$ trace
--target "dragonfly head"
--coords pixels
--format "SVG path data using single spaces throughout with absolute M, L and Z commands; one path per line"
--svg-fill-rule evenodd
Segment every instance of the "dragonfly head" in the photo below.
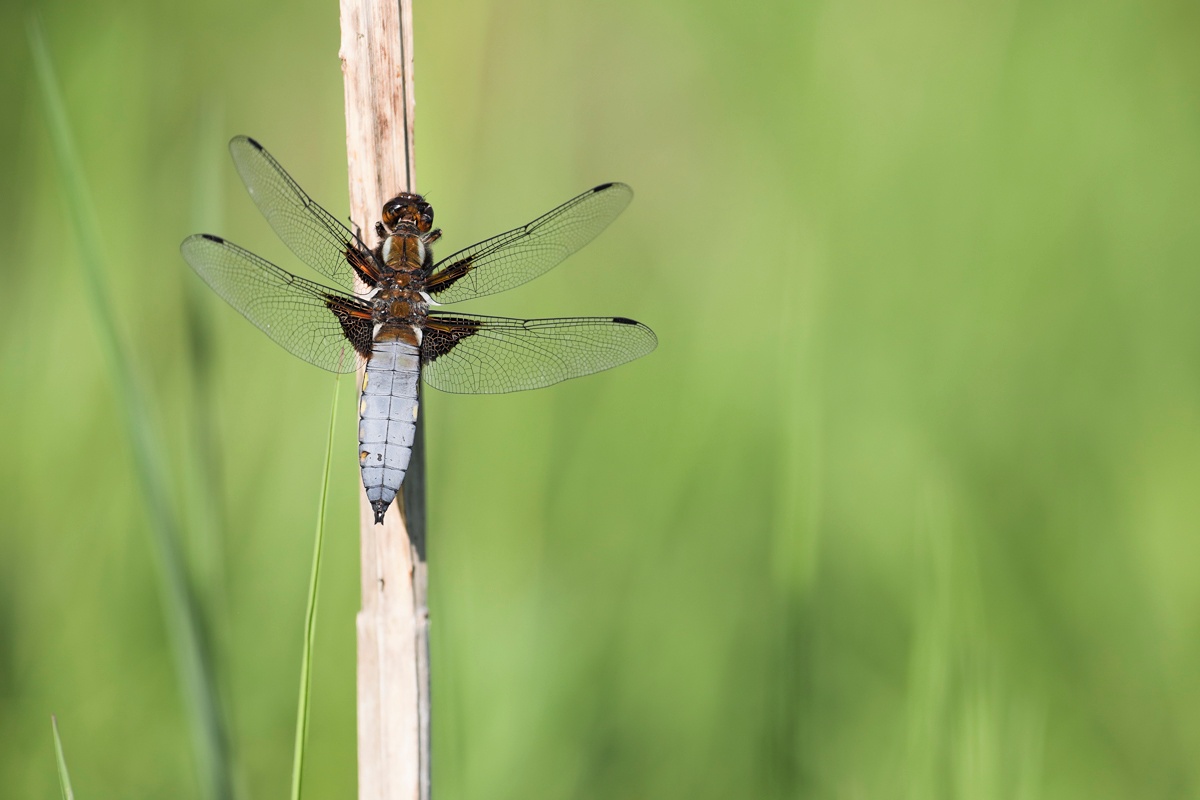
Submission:
M 398 233 L 400 228 L 410 228 L 419 233 L 428 233 L 432 227 L 434 213 L 430 204 L 420 195 L 411 193 L 401 193 L 384 204 L 382 212 L 383 224 L 389 233 Z

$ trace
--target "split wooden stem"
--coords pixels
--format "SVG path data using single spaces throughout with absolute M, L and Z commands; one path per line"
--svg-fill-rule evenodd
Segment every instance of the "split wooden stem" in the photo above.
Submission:
M 375 525 L 371 506 L 363 491 L 360 498 L 362 607 L 357 619 L 358 645 L 358 768 L 359 800 L 430 800 L 430 699 L 425 518 L 424 424 L 421 414 L 401 502 L 393 504 L 381 525 Z M 413 45 L 411 0 L 341 0 L 341 58 L 344 76 L 351 216 L 368 242 L 374 237 L 374 225 L 385 201 L 401 191 L 414 191 L 413 130 Z

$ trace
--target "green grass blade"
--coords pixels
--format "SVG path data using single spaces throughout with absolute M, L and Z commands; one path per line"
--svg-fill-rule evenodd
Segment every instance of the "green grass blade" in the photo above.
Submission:
M 217 429 L 216 407 L 212 393 L 215 365 L 215 333 L 210 317 L 212 293 L 190 270 L 182 269 L 176 273 L 182 284 L 182 317 L 189 378 L 188 433 L 184 470 L 186 535 L 185 561 L 189 565 L 198 604 L 205 610 L 215 666 L 220 676 L 229 663 L 230 614 L 227 597 L 225 502 L 221 488 L 222 449 Z M 195 136 L 191 225 L 192 230 L 220 230 L 222 213 L 221 188 L 225 153 L 223 116 L 215 104 L 204 106 Z
M 66 763 L 56 717 L 52 715 L 52 728 L 55 746 L 57 768 L 62 796 L 63 800 L 74 800 L 74 795 Z
M 340 374 L 335 380 L 319 504 L 310 581 L 307 600 L 294 751 L 291 800 L 300 799 L 308 722 L 311 681 L 311 667 L 318 597 L 318 591 L 331 463 L 340 384 Z
M 106 272 L 100 245 L 102 238 L 82 167 L 77 155 L 50 55 L 39 24 L 32 19 L 29 26 L 30 45 L 52 145 L 64 192 L 69 220 L 78 241 L 85 291 L 131 447 L 136 474 L 146 508 L 167 631 L 189 721 L 203 797 L 213 800 L 232 800 L 234 794 L 223 720 L 203 639 L 199 611 L 193 599 L 179 551 L 179 521 L 167 481 L 166 452 L 128 352 L 119 335 L 105 277 Z

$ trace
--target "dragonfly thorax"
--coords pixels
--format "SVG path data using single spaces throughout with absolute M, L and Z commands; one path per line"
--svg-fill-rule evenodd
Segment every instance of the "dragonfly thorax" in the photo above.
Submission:
M 382 289 L 372 298 L 372 315 L 374 324 L 395 323 L 416 324 L 422 322 L 428 313 L 428 303 L 419 291 L 402 287 L 394 286 Z
M 410 234 L 401 232 L 387 236 L 380 245 L 379 254 L 384 265 L 389 270 L 396 273 L 414 273 L 422 271 L 426 266 L 428 248 L 424 241 L 424 237 L 418 234 Z

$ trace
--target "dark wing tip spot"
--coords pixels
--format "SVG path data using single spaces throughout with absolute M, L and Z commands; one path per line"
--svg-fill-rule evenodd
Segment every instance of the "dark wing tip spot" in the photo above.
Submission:
M 214 242 L 218 244 L 224 244 L 225 240 L 222 238 L 215 235 L 209 234 L 200 234 L 201 237 L 207 240 Z
M 263 147 L 258 141 L 251 137 L 245 135 L 245 140 L 254 147 L 259 150 L 263 150 Z
M 608 189 L 613 186 L 616 182 L 610 182 L 597 186 L 593 190 L 593 192 L 600 192 Z
M 633 325 L 635 326 L 641 324 L 636 321 L 632 319 L 623 317 L 613 317 L 612 322 L 619 324 L 629 325 Z

